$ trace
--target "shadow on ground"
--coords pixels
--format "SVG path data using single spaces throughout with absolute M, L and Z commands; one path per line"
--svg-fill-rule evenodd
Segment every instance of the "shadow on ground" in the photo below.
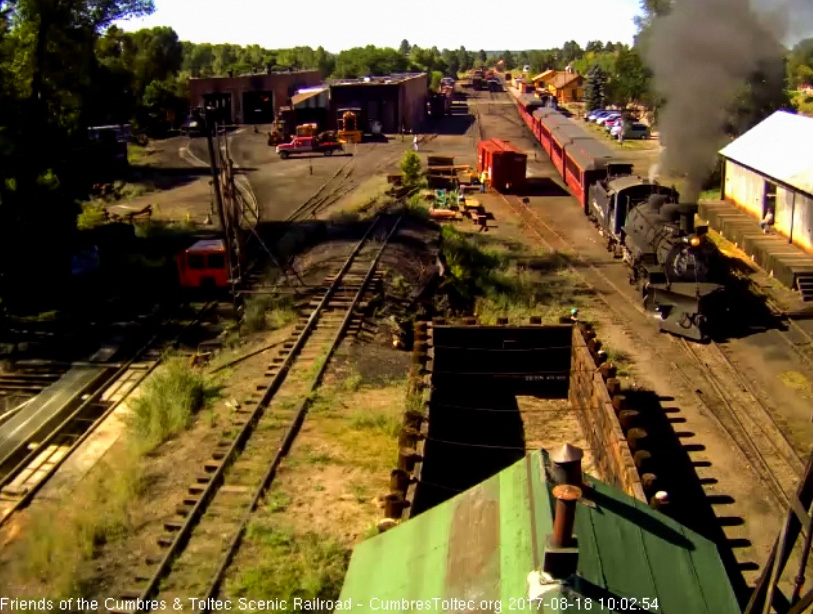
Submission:
M 716 478 L 698 478 L 696 467 L 714 468 L 709 461 L 694 461 L 690 453 L 704 451 L 704 446 L 694 442 L 695 434 L 681 429 L 686 420 L 682 417 L 680 408 L 670 404 L 674 399 L 670 397 L 660 397 L 652 391 L 642 390 L 626 390 L 627 410 L 637 412 L 636 425 L 647 433 L 646 443 L 642 448 L 651 451 L 651 458 L 643 463 L 641 472 L 654 474 L 658 478 L 647 494 L 651 497 L 655 490 L 663 490 L 669 493 L 670 504 L 668 514 L 677 521 L 715 543 L 740 603 L 746 603 L 749 592 L 742 575 L 742 570 L 755 568 L 755 562 L 737 562 L 734 553 L 735 549 L 751 546 L 747 540 L 729 541 L 721 527 L 743 525 L 745 521 L 742 517 L 728 515 L 725 510 L 735 500 L 724 492 L 709 496 L 704 492 L 703 485 L 717 484 Z

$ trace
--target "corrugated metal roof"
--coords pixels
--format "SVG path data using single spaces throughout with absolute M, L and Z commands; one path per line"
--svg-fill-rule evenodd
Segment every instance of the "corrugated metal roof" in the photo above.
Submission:
M 291 103 L 295 105 L 326 92 L 329 88 L 317 88 L 319 89 L 310 88 L 310 89 L 298 91 L 291 99 Z
M 722 156 L 754 169 L 769 177 L 813 196 L 813 157 L 810 152 L 813 145 L 813 118 L 782 111 L 778 111 L 736 139 L 719 152 Z
M 528 598 L 528 573 L 541 568 L 547 537 L 552 533 L 553 508 L 552 487 L 544 480 L 546 455 L 536 451 L 490 479 L 380 535 L 363 542 L 355 548 L 340 599 L 352 601 L 354 611 L 416 611 L 415 602 L 422 601 L 421 611 L 507 611 L 519 600 Z M 740 610 L 714 544 L 623 493 L 591 478 L 592 489 L 585 489 L 584 497 L 590 504 L 578 503 L 574 533 L 578 540 L 579 558 L 576 578 L 564 593 L 571 604 L 567 611 L 602 610 L 597 597 L 620 597 L 656 600 L 659 614 L 739 614 Z M 473 606 L 444 606 L 442 599 L 473 600 Z M 414 603 L 386 608 L 383 603 L 403 599 Z M 500 600 L 503 608 L 483 607 L 484 600 Z M 587 595 L 592 597 L 591 607 L 585 606 Z

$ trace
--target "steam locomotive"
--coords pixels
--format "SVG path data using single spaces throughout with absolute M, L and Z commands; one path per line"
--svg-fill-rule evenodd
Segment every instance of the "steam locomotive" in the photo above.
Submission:
M 632 176 L 623 176 L 597 182 L 590 186 L 590 215 L 608 241 L 608 249 L 630 266 L 630 283 L 641 287 L 644 308 L 657 316 L 660 329 L 698 341 L 705 341 L 709 335 L 709 319 L 714 320 L 724 308 L 724 284 L 718 283 L 724 275 L 717 249 L 706 237 L 706 227 L 694 227 L 697 204 L 679 204 L 679 194 L 673 189 Z
M 727 310 L 723 261 L 715 247 L 705 236 L 705 228 L 694 228 L 695 205 L 679 205 L 679 195 L 675 190 L 633 175 L 632 164 L 607 149 L 556 110 L 539 106 L 539 101 L 520 95 L 515 102 L 521 117 L 583 209 L 608 239 L 608 249 L 627 262 L 630 268 L 630 282 L 641 289 L 645 309 L 656 317 L 661 330 L 699 341 L 706 340 L 713 328 L 717 328 Z

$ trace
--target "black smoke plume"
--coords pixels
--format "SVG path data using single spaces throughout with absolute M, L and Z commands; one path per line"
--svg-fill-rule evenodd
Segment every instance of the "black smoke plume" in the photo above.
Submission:
M 784 82 L 784 43 L 810 32 L 813 25 L 813 0 L 675 0 L 672 12 L 654 20 L 643 54 L 653 73 L 655 89 L 666 100 L 657 123 L 664 148 L 659 169 L 687 177 L 681 200 L 695 201 L 716 160 L 717 151 L 723 145 L 729 109 L 747 81 L 757 75 L 762 75 L 757 81 L 765 86 L 781 88 Z

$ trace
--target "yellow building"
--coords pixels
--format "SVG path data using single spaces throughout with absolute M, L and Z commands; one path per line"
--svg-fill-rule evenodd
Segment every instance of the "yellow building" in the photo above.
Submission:
M 555 70 L 546 70 L 533 78 L 532 80 L 536 89 L 543 89 L 555 96 L 560 103 L 579 102 L 583 100 L 584 92 L 584 77 L 570 70 L 561 71 Z

